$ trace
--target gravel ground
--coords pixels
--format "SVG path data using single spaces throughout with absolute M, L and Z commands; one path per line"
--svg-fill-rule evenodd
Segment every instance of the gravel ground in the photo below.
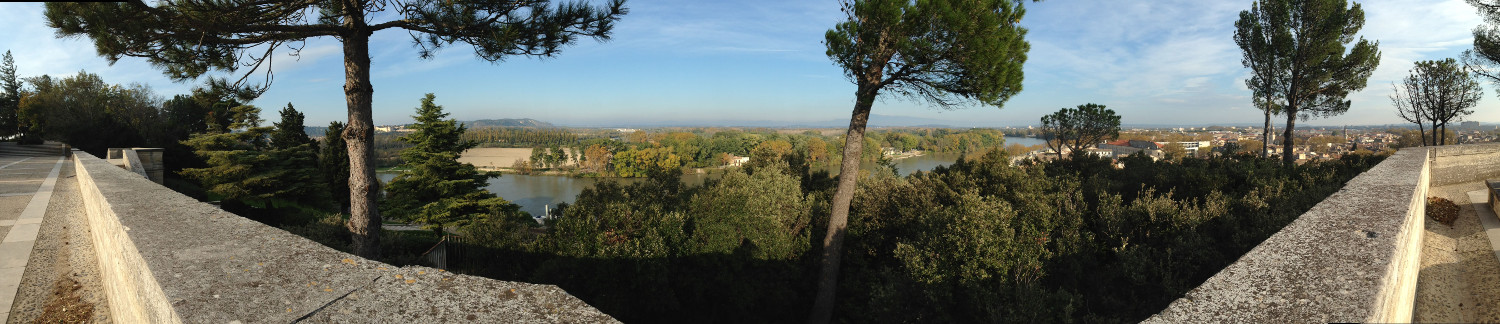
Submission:
M 1448 199 L 1462 207 L 1454 226 L 1447 226 L 1427 218 L 1422 267 L 1419 277 L 1414 320 L 1418 322 L 1500 322 L 1500 261 L 1496 257 L 1480 223 L 1476 212 L 1466 193 L 1470 191 L 1485 189 L 1482 181 L 1430 188 L 1428 195 Z
M 84 211 L 72 163 L 65 163 L 60 171 L 53 194 L 17 294 L 8 323 L 42 323 L 75 322 L 109 323 L 107 302 L 102 294 L 97 265 L 84 216 Z

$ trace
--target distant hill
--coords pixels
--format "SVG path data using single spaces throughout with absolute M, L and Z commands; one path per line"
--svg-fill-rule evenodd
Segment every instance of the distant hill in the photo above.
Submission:
M 489 127 L 556 127 L 553 124 L 528 118 L 514 119 L 507 118 L 505 119 L 485 119 L 461 122 L 470 128 Z

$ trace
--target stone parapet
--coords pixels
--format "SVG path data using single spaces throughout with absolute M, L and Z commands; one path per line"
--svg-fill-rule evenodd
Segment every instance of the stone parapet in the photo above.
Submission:
M 1500 175 L 1500 143 L 1435 147 L 1406 148 L 1348 182 L 1344 188 L 1330 196 L 1265 241 L 1145 322 L 1150 323 L 1211 322 L 1244 323 L 1296 322 L 1411 322 L 1417 278 L 1420 268 L 1427 191 L 1429 187 L 1477 181 Z
M 1494 178 L 1500 178 L 1500 144 L 1468 144 L 1466 145 L 1452 145 L 1433 147 L 1429 149 L 1432 162 L 1430 167 L 1432 186 L 1441 186 Z
M 83 152 L 74 152 L 76 169 L 112 318 L 122 322 L 140 323 L 363 322 L 423 323 L 460 321 L 490 323 L 616 322 L 609 317 L 555 286 L 502 281 L 451 273 L 422 266 L 397 267 L 341 252 L 284 231 L 224 211 L 175 192 Z

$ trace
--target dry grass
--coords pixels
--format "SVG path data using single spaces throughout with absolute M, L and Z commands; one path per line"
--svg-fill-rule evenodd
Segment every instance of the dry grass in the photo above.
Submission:
M 42 314 L 33 323 L 88 323 L 93 317 L 94 305 L 83 301 L 79 291 L 82 287 L 79 283 L 71 278 L 63 278 L 55 283 L 52 293 L 44 306 Z

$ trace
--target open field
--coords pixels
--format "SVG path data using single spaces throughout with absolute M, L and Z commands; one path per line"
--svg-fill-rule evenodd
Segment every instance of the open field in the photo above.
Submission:
M 531 148 L 473 148 L 465 151 L 458 159 L 459 162 L 468 163 L 472 164 L 479 168 L 492 170 L 502 168 L 509 168 L 518 160 L 525 160 L 529 158 L 532 150 Z M 571 157 L 567 165 L 574 164 Z

